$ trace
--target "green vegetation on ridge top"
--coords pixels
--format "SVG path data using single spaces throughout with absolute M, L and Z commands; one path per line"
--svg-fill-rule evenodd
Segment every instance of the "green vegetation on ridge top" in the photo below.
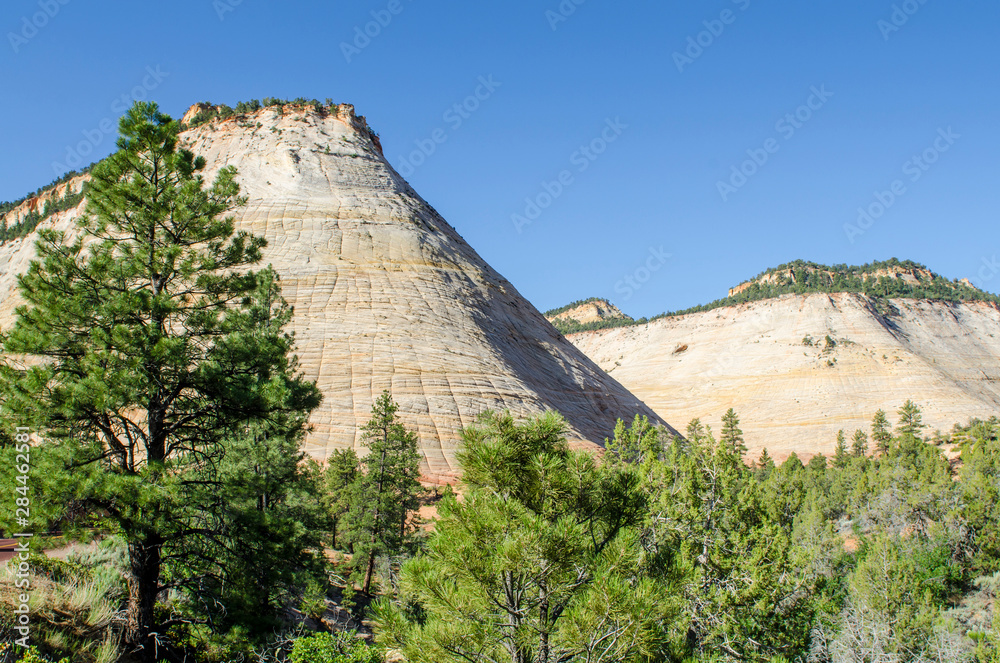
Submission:
M 248 115 L 267 108 L 276 108 L 283 114 L 285 106 L 296 106 L 306 108 L 311 108 L 317 113 L 324 116 L 334 111 L 341 105 L 327 97 L 323 103 L 316 99 L 306 99 L 302 97 L 291 100 L 269 97 L 265 97 L 262 101 L 255 99 L 239 102 L 233 107 L 224 104 L 216 105 L 210 102 L 201 102 L 202 109 L 187 122 L 182 124 L 182 130 L 192 129 L 216 120 L 224 120 L 235 117 L 241 119 Z M 369 135 L 374 141 L 380 136 L 371 127 L 366 127 Z
M 41 196 L 57 186 L 79 175 L 87 173 L 94 164 L 90 165 L 78 171 L 69 171 L 47 185 L 38 189 L 34 192 L 30 193 L 15 201 L 4 201 L 0 202 L 0 216 L 5 215 L 32 198 Z
M 47 185 L 14 201 L 0 201 L 0 246 L 10 240 L 27 236 L 43 221 L 54 213 L 75 207 L 80 203 L 84 195 L 82 190 L 74 194 L 67 193 L 64 198 L 48 201 L 41 212 L 32 212 L 18 224 L 9 227 L 3 217 L 33 198 L 39 197 L 75 177 L 88 173 L 99 161 L 78 170 L 69 171 Z M 233 117 L 240 117 L 266 108 L 290 106 L 312 107 L 315 111 L 325 115 L 338 105 L 328 98 L 323 102 L 313 99 L 308 100 L 302 97 L 291 100 L 269 97 L 265 97 L 262 101 L 256 99 L 238 102 L 234 108 L 224 104 L 216 105 L 209 102 L 202 102 L 204 108 L 194 115 L 189 122 L 181 124 L 181 130 L 188 130 L 219 119 L 223 120 Z M 369 128 L 368 132 L 373 139 L 378 138 L 378 134 Z
M 8 208 L 11 203 L 3 203 L 5 211 L 0 214 L 0 246 L 8 241 L 27 236 L 44 220 L 56 213 L 77 207 L 84 198 L 84 193 L 82 189 L 78 192 L 74 192 L 72 188 L 68 188 L 62 197 L 53 197 L 46 201 L 41 211 L 36 210 L 28 213 L 23 219 L 13 225 L 9 225 L 9 220 L 4 216 L 6 212 L 24 202 L 17 203 Z M 50 185 L 51 189 L 57 185 Z
M 262 101 L 255 99 L 244 102 L 238 102 L 234 108 L 224 104 L 217 105 L 207 101 L 201 104 L 204 108 L 197 113 L 182 127 L 188 129 L 197 127 L 217 119 L 225 120 L 231 117 L 244 115 L 256 112 L 265 108 L 277 107 L 281 108 L 287 105 L 311 106 L 318 112 L 325 112 L 337 106 L 331 99 L 327 98 L 324 104 L 315 99 L 308 100 L 302 97 L 291 100 L 287 100 L 279 98 L 265 97 Z
M 558 320 L 553 323 L 563 334 L 643 324 L 662 318 L 683 315 L 773 298 L 788 294 L 829 293 L 845 292 L 863 294 L 876 300 L 877 306 L 882 300 L 900 298 L 926 299 L 944 301 L 985 301 L 1000 305 L 1000 297 L 956 280 L 950 280 L 933 272 L 923 265 L 909 260 L 892 259 L 855 266 L 841 264 L 830 266 L 798 260 L 769 269 L 744 283 L 746 287 L 736 294 L 702 305 L 640 319 L 619 318 L 583 323 L 572 320 Z M 595 299 L 591 298 L 546 313 L 547 317 Z M 912 276 L 915 283 L 893 275 L 879 274 L 879 271 Z
M 575 301 L 565 305 L 545 312 L 543 316 L 548 317 L 555 316 L 572 309 L 596 301 L 606 301 L 602 298 L 596 297 L 591 297 L 589 298 Z
M 55 213 L 76 207 L 81 201 L 84 195 L 83 190 L 75 193 L 68 189 L 62 198 L 53 198 L 47 201 L 41 211 L 35 211 L 28 214 L 18 223 L 11 226 L 5 217 L 10 213 L 31 199 L 40 197 L 62 184 L 78 176 L 88 173 L 95 164 L 93 163 L 79 171 L 75 170 L 67 172 L 49 184 L 15 201 L 0 201 L 0 246 L 10 240 L 27 236 L 44 220 Z

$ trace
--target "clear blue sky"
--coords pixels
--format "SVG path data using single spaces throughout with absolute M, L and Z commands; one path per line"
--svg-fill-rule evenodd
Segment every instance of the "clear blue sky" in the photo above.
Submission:
M 523 1 L 371 0 L 365 2 L 182 0 L 168 3 L 7 0 L 0 10 L 2 75 L 0 199 L 13 200 L 55 178 L 53 168 L 83 141 L 95 145 L 87 162 L 112 150 L 114 137 L 101 135 L 102 120 L 118 118 L 122 95 L 147 95 L 176 117 L 197 100 L 229 103 L 266 96 L 320 98 L 353 103 L 381 135 L 388 159 L 404 173 L 419 140 L 429 153 L 407 178 L 479 252 L 541 310 L 589 296 L 607 296 L 635 317 L 683 308 L 725 296 L 726 289 L 768 267 L 794 259 L 853 264 L 896 256 L 916 260 L 951 278 L 971 277 L 992 292 L 1000 291 L 998 213 L 1000 209 L 1000 38 L 1000 5 L 994 2 L 896 1 L 858 0 L 765 3 L 761 0 L 659 1 L 562 0 Z M 511 215 L 529 213 L 527 197 L 547 207 L 518 233 Z M 895 185 L 898 192 L 878 217 L 858 223 L 860 206 L 878 212 Z M 743 182 L 733 166 L 754 173 Z M 366 27 L 374 38 L 354 40 Z

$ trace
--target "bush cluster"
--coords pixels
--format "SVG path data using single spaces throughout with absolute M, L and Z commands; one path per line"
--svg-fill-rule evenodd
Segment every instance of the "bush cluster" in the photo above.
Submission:
M 206 101 L 202 105 L 207 107 L 200 111 L 187 122 L 183 128 L 187 129 L 194 128 L 216 120 L 223 120 L 235 117 L 241 117 L 258 111 L 265 108 L 282 108 L 289 105 L 294 106 L 309 107 L 320 113 L 326 113 L 337 106 L 329 97 L 324 103 L 314 99 L 306 99 L 301 97 L 291 100 L 270 97 L 266 97 L 262 100 L 239 101 L 234 107 L 225 104 L 217 105 Z

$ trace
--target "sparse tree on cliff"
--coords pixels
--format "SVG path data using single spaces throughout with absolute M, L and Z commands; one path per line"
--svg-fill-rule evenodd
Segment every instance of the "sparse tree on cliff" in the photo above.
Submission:
M 14 327 L 2 341 L 4 354 L 32 355 L 43 360 L 20 368 L 10 361 L 3 367 L 0 385 L 4 408 L 40 434 L 37 499 L 87 505 L 128 541 L 129 562 L 126 643 L 149 661 L 157 648 L 152 640 L 168 626 L 154 608 L 164 590 L 205 587 L 193 574 L 228 582 L 222 565 L 234 560 L 233 574 L 251 583 L 269 558 L 235 560 L 225 551 L 239 547 L 229 538 L 238 530 L 258 536 L 280 530 L 295 535 L 283 506 L 299 476 L 294 455 L 309 411 L 320 402 L 315 386 L 298 378 L 291 336 L 282 330 L 291 315 L 272 270 L 246 271 L 260 259 L 264 238 L 234 232 L 234 220 L 223 215 L 242 204 L 233 168 L 223 168 L 208 188 L 198 173 L 206 163 L 178 146 L 178 125 L 151 103 L 137 103 L 120 121 L 119 151 L 93 169 L 81 237 L 69 244 L 63 234 L 44 229 L 37 245 L 38 258 L 18 281 L 24 301 Z M 272 472 L 275 455 L 266 450 L 273 443 L 293 456 Z M 270 552 L 299 555 L 297 535 Z

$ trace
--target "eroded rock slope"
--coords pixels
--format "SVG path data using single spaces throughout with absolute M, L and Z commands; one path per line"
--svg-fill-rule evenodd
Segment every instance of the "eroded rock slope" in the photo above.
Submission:
M 861 294 L 815 294 L 782 297 L 653 321 L 649 324 L 570 334 L 572 342 L 663 417 L 680 427 L 696 416 L 719 432 L 721 415 L 731 406 L 739 413 L 748 446 L 754 458 L 764 446 L 779 459 L 794 451 L 804 455 L 833 452 L 837 430 L 868 429 L 872 415 L 879 408 L 886 410 L 892 422 L 900 405 L 910 398 L 922 407 L 929 434 L 974 417 L 1000 415 L 1000 309 L 988 302 L 950 302 L 910 299 L 884 300 L 884 305 Z

